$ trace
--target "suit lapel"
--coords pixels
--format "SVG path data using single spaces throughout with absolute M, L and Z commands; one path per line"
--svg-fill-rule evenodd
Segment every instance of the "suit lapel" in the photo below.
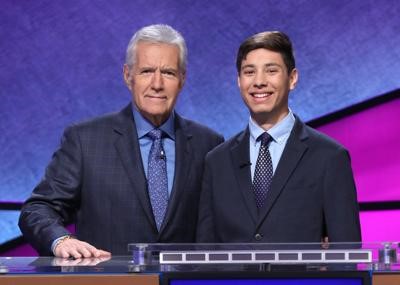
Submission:
M 168 223 L 172 220 L 180 201 L 181 201 L 181 197 L 186 187 L 185 187 L 192 159 L 193 152 L 191 142 L 192 135 L 189 130 L 184 119 L 180 117 L 176 112 L 175 114 L 175 168 L 174 181 L 170 199 L 165 217 L 162 225 L 160 230 L 160 234 L 162 234 L 163 230 L 167 227 Z
M 132 184 L 132 186 L 149 221 L 154 227 L 156 230 L 156 226 L 153 215 L 150 200 L 147 191 L 147 186 L 142 161 L 136 128 L 133 117 L 131 103 L 127 107 L 122 110 L 119 122 L 114 127 L 114 132 L 116 136 L 115 147 L 119 155 L 126 172 Z
M 266 199 L 266 203 L 262 209 L 261 208 L 257 224 L 257 227 L 261 226 L 262 222 L 266 217 L 276 201 L 291 175 L 298 165 L 302 157 L 306 151 L 308 147 L 303 141 L 307 138 L 304 128 L 304 124 L 296 117 L 296 121 L 290 136 L 289 137 L 286 145 L 281 157 L 273 178 L 271 186 Z
M 232 163 L 234 170 L 235 176 L 237 180 L 239 189 L 251 217 L 256 224 L 257 218 L 257 208 L 254 196 L 252 189 L 250 162 L 249 147 L 249 137 L 250 133 L 247 127 L 243 133 L 241 133 L 237 139 L 237 143 L 231 149 L 231 153 Z

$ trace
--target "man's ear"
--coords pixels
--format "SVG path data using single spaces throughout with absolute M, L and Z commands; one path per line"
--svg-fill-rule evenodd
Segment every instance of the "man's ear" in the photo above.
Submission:
M 185 83 L 186 77 L 186 73 L 181 73 L 180 77 L 181 75 L 180 85 L 180 89 L 182 89 Z
M 295 88 L 298 81 L 298 72 L 296 68 L 294 68 L 291 72 L 289 76 L 289 81 L 290 87 L 289 85 L 290 90 L 296 89 Z
M 131 88 L 130 79 L 130 67 L 126 64 L 124 64 L 123 69 L 123 75 L 124 81 L 130 91 Z

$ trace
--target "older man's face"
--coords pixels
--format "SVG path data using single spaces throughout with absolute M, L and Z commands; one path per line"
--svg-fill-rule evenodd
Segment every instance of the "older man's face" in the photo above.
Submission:
M 158 126 L 164 123 L 173 110 L 179 93 L 182 88 L 184 81 L 184 77 L 179 68 L 179 49 L 176 45 L 160 43 L 139 42 L 136 48 L 136 60 L 134 65 L 130 67 L 126 65 L 124 67 L 124 78 L 126 83 L 132 94 L 134 103 L 141 114 L 154 125 Z

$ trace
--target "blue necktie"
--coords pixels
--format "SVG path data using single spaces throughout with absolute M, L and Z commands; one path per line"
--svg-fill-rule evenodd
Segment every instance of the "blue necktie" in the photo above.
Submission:
M 148 188 L 149 194 L 154 216 L 158 230 L 160 230 L 166 211 L 168 203 L 168 185 L 167 181 L 166 158 L 162 145 L 162 131 L 158 129 L 154 129 L 147 134 L 153 141 L 153 143 L 150 150 L 148 162 Z
M 267 193 L 269 191 L 273 175 L 273 169 L 271 157 L 268 148 L 271 138 L 269 134 L 265 132 L 257 140 L 261 140 L 261 144 L 256 164 L 253 181 L 253 189 L 255 196 L 256 204 L 258 209 L 262 208 L 264 204 L 266 199 Z

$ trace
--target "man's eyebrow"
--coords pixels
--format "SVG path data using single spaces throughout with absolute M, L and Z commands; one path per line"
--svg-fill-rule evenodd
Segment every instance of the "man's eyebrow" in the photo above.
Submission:
M 267 63 L 262 66 L 267 67 L 272 67 L 276 66 L 277 67 L 281 67 L 281 65 L 277 63 L 271 62 L 272 63 Z M 246 64 L 242 66 L 241 69 L 249 68 L 253 68 L 256 66 L 253 64 Z
M 173 71 L 177 72 L 179 70 L 177 68 L 171 67 L 161 67 L 160 70 L 163 71 Z
M 152 71 L 156 69 L 156 68 L 149 66 L 143 66 L 139 68 L 140 71 L 145 70 L 152 70 Z
M 242 65 L 241 69 L 249 68 L 253 68 L 256 66 L 253 64 L 245 64 L 247 65 Z
M 273 67 L 274 66 L 281 67 L 281 65 L 277 63 L 271 62 L 273 63 L 268 63 L 264 65 L 267 67 Z

